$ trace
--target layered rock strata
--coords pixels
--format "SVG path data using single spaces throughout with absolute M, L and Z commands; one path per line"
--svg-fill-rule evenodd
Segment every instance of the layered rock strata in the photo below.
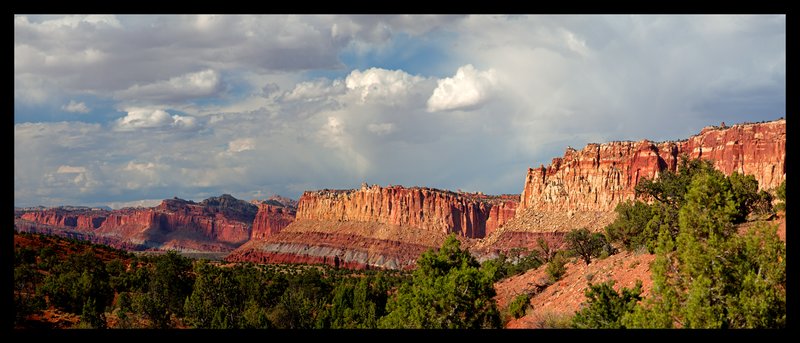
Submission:
M 98 242 L 110 242 L 110 245 L 131 247 L 135 250 L 150 249 L 171 249 L 185 251 L 209 251 L 220 252 L 231 251 L 250 239 L 252 228 L 259 211 L 259 207 L 226 194 L 219 197 L 213 197 L 198 203 L 177 198 L 164 200 L 160 205 L 150 208 L 126 208 L 118 210 L 67 210 L 60 208 L 21 212 L 15 222 L 15 226 L 18 231 L 43 232 Z M 282 219 L 270 221 L 269 213 L 260 215 L 267 228 L 272 231 L 281 230 Z
M 481 238 L 495 230 L 513 217 L 518 201 L 518 195 L 489 196 L 478 193 L 459 193 L 429 188 L 393 186 L 381 187 L 377 185 L 370 186 L 364 184 L 359 190 L 326 190 L 305 192 L 298 203 L 297 220 L 351 221 L 385 224 L 437 232 L 454 233 L 459 236 L 471 238 Z
M 675 171 L 679 160 L 682 156 L 712 160 L 716 168 L 727 174 L 735 172 L 755 175 L 761 189 L 770 189 L 776 187 L 786 178 L 785 165 L 785 154 L 786 130 L 785 119 L 762 123 L 741 124 L 728 127 L 706 127 L 699 134 L 682 141 L 656 143 L 645 140 L 637 142 L 613 142 L 601 144 L 591 143 L 581 150 L 568 148 L 563 157 L 553 159 L 550 165 L 528 170 L 517 214 L 529 210 L 553 212 L 558 211 L 612 211 L 618 203 L 634 198 L 634 187 L 643 178 L 654 178 L 663 170 Z
M 253 240 L 227 257 L 228 261 L 246 261 L 276 263 L 318 263 L 347 265 L 359 268 L 379 268 L 400 269 L 412 267 L 419 256 L 425 250 L 438 247 L 450 233 L 454 233 L 468 244 L 468 238 L 480 238 L 492 233 L 514 217 L 518 200 L 517 195 L 489 196 L 478 193 L 453 192 L 429 188 L 393 186 L 383 187 L 363 185 L 359 190 L 326 190 L 305 192 L 299 201 L 295 221 L 280 232 L 261 236 Z

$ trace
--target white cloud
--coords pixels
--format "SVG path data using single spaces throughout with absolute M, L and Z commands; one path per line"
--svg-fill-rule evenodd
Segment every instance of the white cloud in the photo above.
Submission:
M 378 124 L 372 123 L 374 124 L 369 124 L 367 127 L 369 131 L 378 135 L 385 135 L 390 133 L 394 131 L 396 126 L 392 123 L 382 123 Z
M 562 154 L 566 145 L 580 147 L 591 141 L 684 138 L 711 123 L 767 120 L 785 114 L 785 16 L 752 16 L 746 20 L 684 16 L 399 16 L 119 16 L 119 28 L 101 22 L 57 23 L 58 17 L 15 17 L 15 105 L 14 162 L 15 204 L 40 204 L 116 202 L 179 197 L 197 200 L 222 193 L 249 194 L 255 189 L 296 197 L 308 189 L 357 187 L 361 182 L 470 189 L 493 193 L 519 193 L 526 170 Z M 61 108 L 68 99 L 81 99 L 94 116 L 112 106 L 125 114 L 106 123 L 61 122 L 27 123 L 26 111 L 17 111 L 17 104 L 36 103 L 49 110 Z M 352 56 L 359 67 L 341 64 L 339 56 Z M 432 115 L 427 111 L 455 111 L 449 115 Z
M 42 104 L 51 98 L 51 91 L 48 87 L 47 82 L 44 78 L 36 75 L 23 74 L 21 75 L 15 75 L 14 86 L 14 100 L 29 104 Z
M 127 207 L 153 207 L 159 205 L 164 199 L 141 199 L 143 200 L 138 200 L 123 202 L 109 202 L 105 204 L 113 209 L 119 209 Z
M 201 71 L 187 74 L 148 84 L 140 85 L 134 85 L 123 91 L 117 93 L 115 97 L 119 99 L 140 101 L 144 100 L 167 101 L 165 102 L 181 101 L 189 99 L 212 96 L 221 90 L 221 79 L 219 73 L 211 69 Z
M 46 19 L 37 24 L 42 27 L 50 29 L 76 28 L 82 24 L 88 24 L 99 27 L 104 25 L 115 28 L 120 28 L 121 24 L 115 15 L 72 15 L 63 17 L 51 16 L 42 16 Z M 21 16 L 17 16 L 15 19 L 15 24 L 30 25 L 31 24 L 27 17 Z
M 341 80 L 336 80 L 332 81 L 325 79 L 320 79 L 320 80 L 301 82 L 296 85 L 292 91 L 283 95 L 283 100 L 292 101 L 315 101 L 327 99 L 333 96 L 343 94 L 345 90 L 344 85 Z
M 373 100 L 385 103 L 392 104 L 405 103 L 409 94 L 415 86 L 425 80 L 423 77 L 411 75 L 401 70 L 389 70 L 378 68 L 371 68 L 364 71 L 354 70 L 345 78 L 345 83 L 348 90 L 358 94 L 362 103 Z
M 83 166 L 60 165 L 57 169 L 55 173 L 45 173 L 42 179 L 43 185 L 56 192 L 63 191 L 70 189 L 76 192 L 85 193 L 93 191 L 101 182 L 97 179 L 93 172 Z
M 90 112 L 90 109 L 88 108 L 84 102 L 76 102 L 72 99 L 69 103 L 62 106 L 62 110 L 64 110 L 68 112 L 79 113 L 86 113 Z
M 165 111 L 160 109 L 134 108 L 126 109 L 127 115 L 117 120 L 115 124 L 115 129 L 119 131 L 129 131 L 141 129 L 158 128 L 166 128 L 171 127 L 181 129 L 193 129 L 196 125 L 196 121 L 194 117 L 189 116 L 171 115 Z
M 242 139 L 237 139 L 229 142 L 228 147 L 228 152 L 236 153 L 255 149 L 255 140 L 251 138 L 240 138 Z
M 319 130 L 319 135 L 324 141 L 326 146 L 331 147 L 343 147 L 347 144 L 344 139 L 344 126 L 342 122 L 339 118 L 335 117 L 328 117 L 326 122 Z
M 191 116 L 172 115 L 172 122 L 171 126 L 178 129 L 193 129 L 197 126 L 197 122 L 195 118 Z
M 146 172 L 150 172 L 155 169 L 156 165 L 155 164 L 151 162 L 143 163 L 136 163 L 132 161 L 130 161 L 125 167 L 123 170 L 129 171 Z
M 59 166 L 56 172 L 57 173 L 61 174 L 74 173 L 84 173 L 87 171 L 85 167 L 78 167 L 66 165 L 62 165 L 60 166 Z
M 428 100 L 427 104 L 429 112 L 459 110 L 473 110 L 481 107 L 491 96 L 497 81 L 496 73 L 493 68 L 486 71 L 478 71 L 470 64 L 458 68 L 455 77 L 447 78 L 438 81 L 438 86 Z

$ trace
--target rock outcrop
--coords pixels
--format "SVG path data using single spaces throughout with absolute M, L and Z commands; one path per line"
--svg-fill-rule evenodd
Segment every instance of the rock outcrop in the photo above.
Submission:
M 226 194 L 219 197 L 213 197 L 198 203 L 177 198 L 164 200 L 160 205 L 150 208 L 127 208 L 109 211 L 103 210 L 67 210 L 60 208 L 23 212 L 14 223 L 18 231 L 58 233 L 64 236 L 100 242 L 112 242 L 116 246 L 127 244 L 138 249 L 170 249 L 186 251 L 211 251 L 218 252 L 231 251 L 250 239 L 253 223 L 259 207 Z
M 769 122 L 748 124 L 739 124 L 728 127 L 706 127 L 697 135 L 691 137 L 680 145 L 680 153 L 685 153 L 692 158 L 700 158 L 712 160 L 716 168 L 727 174 L 735 172 L 754 175 L 759 184 L 759 189 L 771 189 L 780 185 L 786 178 L 785 162 L 786 158 L 786 123 L 785 118 Z
M 290 207 L 291 202 L 285 203 L 269 201 L 258 203 L 258 210 L 253 223 L 251 238 L 255 240 L 265 239 L 270 236 L 277 233 L 294 221 L 296 214 L 296 207 Z
M 454 233 L 466 242 L 471 238 L 480 238 L 492 233 L 514 217 L 518 200 L 516 195 L 489 196 L 478 193 L 453 192 L 429 188 L 393 186 L 383 187 L 363 185 L 359 190 L 326 190 L 305 192 L 299 201 L 295 221 L 281 231 L 258 236 L 255 227 L 252 241 L 233 252 L 226 260 L 280 263 L 320 263 L 361 268 L 377 268 L 400 269 L 412 267 L 421 253 L 428 249 L 439 247 L 449 233 Z
M 29 211 L 20 213 L 20 218 L 33 222 L 54 226 L 63 227 L 69 227 L 79 229 L 98 229 L 106 219 L 108 215 L 108 211 L 100 210 L 67 210 L 60 208 L 53 208 L 51 209 L 45 209 L 34 211 Z
M 432 233 L 384 224 L 359 222 L 336 222 L 309 220 L 295 221 L 283 230 L 263 240 L 253 239 L 227 256 L 225 260 L 233 262 L 280 263 L 302 263 L 325 264 L 343 268 L 366 269 L 374 268 L 383 269 L 408 269 L 414 266 L 419 255 L 429 249 L 437 248 L 445 239 L 444 233 Z
M 300 199 L 297 211 L 297 220 L 311 219 L 316 220 L 370 222 L 447 233 L 453 232 L 462 237 L 480 238 L 502 226 L 506 221 L 512 218 L 518 202 L 517 195 L 490 196 L 474 193 L 458 193 L 429 188 L 393 186 L 381 187 L 374 185 L 370 187 L 365 184 L 359 190 L 336 190 L 306 191 Z
M 786 131 L 785 119 L 762 123 L 742 124 L 729 127 L 706 127 L 698 134 L 684 141 L 655 143 L 645 140 L 637 142 L 615 142 L 600 144 L 591 143 L 581 150 L 568 148 L 563 158 L 554 158 L 550 165 L 528 170 L 517 214 L 531 209 L 537 211 L 612 211 L 619 202 L 634 198 L 634 186 L 643 178 L 654 178 L 663 170 L 675 171 L 681 155 L 691 158 L 700 158 L 712 160 L 717 168 L 727 174 L 735 172 L 755 175 L 761 189 L 769 189 L 777 186 L 786 178 L 785 167 L 785 153 Z

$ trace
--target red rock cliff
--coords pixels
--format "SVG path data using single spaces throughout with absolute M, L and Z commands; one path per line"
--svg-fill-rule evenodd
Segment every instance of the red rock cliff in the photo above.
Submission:
M 784 119 L 764 123 L 735 125 L 727 128 L 706 127 L 697 135 L 691 137 L 681 145 L 681 153 L 687 153 L 690 157 L 713 160 L 716 168 L 727 174 L 731 174 L 735 171 L 744 174 L 753 174 L 758 181 L 760 189 L 768 189 L 776 187 L 786 179 L 785 161 L 786 157 L 786 123 Z
M 258 211 L 255 217 L 252 230 L 251 239 L 264 239 L 274 234 L 279 232 L 294 221 L 296 213 L 296 209 L 282 204 L 273 204 L 268 202 L 258 203 Z
M 26 212 L 20 215 L 20 219 L 32 223 L 51 226 L 50 230 L 65 230 L 106 237 L 112 237 L 117 240 L 145 246 L 186 250 L 213 251 L 230 251 L 249 240 L 252 226 L 259 207 L 226 195 L 219 197 L 213 197 L 198 203 L 175 198 L 164 200 L 159 206 L 151 208 L 128 208 L 111 211 L 68 211 L 60 209 L 53 209 Z M 32 227 L 21 222 L 18 227 Z
M 34 211 L 22 213 L 20 217 L 26 220 L 48 225 L 66 227 L 70 227 L 82 230 L 89 230 L 99 228 L 106 219 L 108 212 L 100 210 L 94 211 L 90 210 L 82 211 L 70 211 L 56 208 L 39 211 Z
M 399 186 L 382 187 L 362 185 L 360 190 L 336 190 L 306 191 L 300 199 L 297 210 L 297 220 L 353 221 L 385 224 L 446 233 L 454 232 L 460 236 L 472 238 L 481 238 L 492 232 L 512 217 L 518 202 L 517 196 L 487 196 L 480 194 L 457 193 L 428 188 L 406 188 Z
M 692 158 L 701 158 L 713 160 L 716 167 L 727 174 L 735 171 L 756 176 L 761 189 L 773 188 L 785 180 L 785 151 L 786 133 L 785 119 L 770 122 L 735 125 L 727 128 L 709 127 L 685 141 L 654 143 L 645 140 L 638 142 L 615 142 L 600 144 L 589 144 L 580 151 L 568 148 L 563 158 L 555 158 L 550 165 L 528 170 L 517 213 L 530 209 L 540 211 L 612 211 L 619 202 L 633 198 L 635 186 L 641 178 L 653 178 L 663 169 L 675 170 L 680 155 L 685 154 Z

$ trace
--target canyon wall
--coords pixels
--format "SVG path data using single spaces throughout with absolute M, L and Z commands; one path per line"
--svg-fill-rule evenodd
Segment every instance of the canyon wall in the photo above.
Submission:
M 262 263 L 318 263 L 358 268 L 406 269 L 414 266 L 419 255 L 428 249 L 437 249 L 450 233 L 454 233 L 468 246 L 470 238 L 481 238 L 496 231 L 514 217 L 519 199 L 518 195 L 489 196 L 478 193 L 453 192 L 428 188 L 394 186 L 382 187 L 363 184 L 360 189 L 307 191 L 301 197 L 298 204 L 295 221 L 277 232 L 259 228 L 258 223 L 254 224 L 252 240 L 230 254 L 225 260 L 232 261 L 248 261 Z M 485 254 L 497 253 L 490 249 L 484 249 Z
M 258 204 L 258 211 L 255 217 L 252 228 L 251 239 L 257 240 L 266 238 L 279 232 L 294 221 L 296 214 L 296 208 L 285 206 L 282 204 L 277 204 L 265 202 Z
M 87 240 L 117 242 L 113 245 L 127 244 L 144 249 L 172 249 L 186 251 L 210 251 L 219 252 L 230 251 L 250 240 L 254 220 L 258 217 L 270 231 L 281 230 L 285 219 L 272 220 L 270 211 L 259 216 L 259 207 L 226 194 L 219 197 L 213 197 L 198 203 L 177 198 L 164 200 L 159 206 L 148 208 L 127 208 L 109 211 L 103 210 L 66 210 L 61 208 L 27 211 L 20 213 L 15 225 L 19 231 L 36 232 L 45 231 L 72 237 L 83 237 Z
M 462 237 L 480 238 L 495 230 L 513 217 L 519 199 L 516 195 L 498 196 L 488 196 L 477 193 L 458 193 L 428 188 L 405 188 L 401 186 L 380 187 L 376 185 L 370 187 L 365 184 L 359 190 L 326 190 L 305 192 L 300 199 L 297 210 L 297 220 L 311 219 L 316 220 L 370 222 L 447 233 L 453 232 Z
M 785 119 L 763 123 L 741 124 L 728 127 L 706 127 L 699 134 L 682 141 L 655 143 L 645 140 L 637 142 L 613 142 L 601 144 L 591 143 L 581 150 L 568 148 L 563 157 L 553 159 L 550 165 L 528 170 L 517 214 L 528 210 L 541 211 L 612 211 L 619 202 L 634 198 L 634 186 L 643 178 L 654 178 L 663 170 L 675 171 L 681 155 L 691 158 L 700 158 L 712 160 L 716 168 L 727 174 L 735 172 L 754 175 L 758 181 L 760 189 L 770 189 L 777 186 L 786 178 L 785 167 L 785 153 L 786 131 Z

